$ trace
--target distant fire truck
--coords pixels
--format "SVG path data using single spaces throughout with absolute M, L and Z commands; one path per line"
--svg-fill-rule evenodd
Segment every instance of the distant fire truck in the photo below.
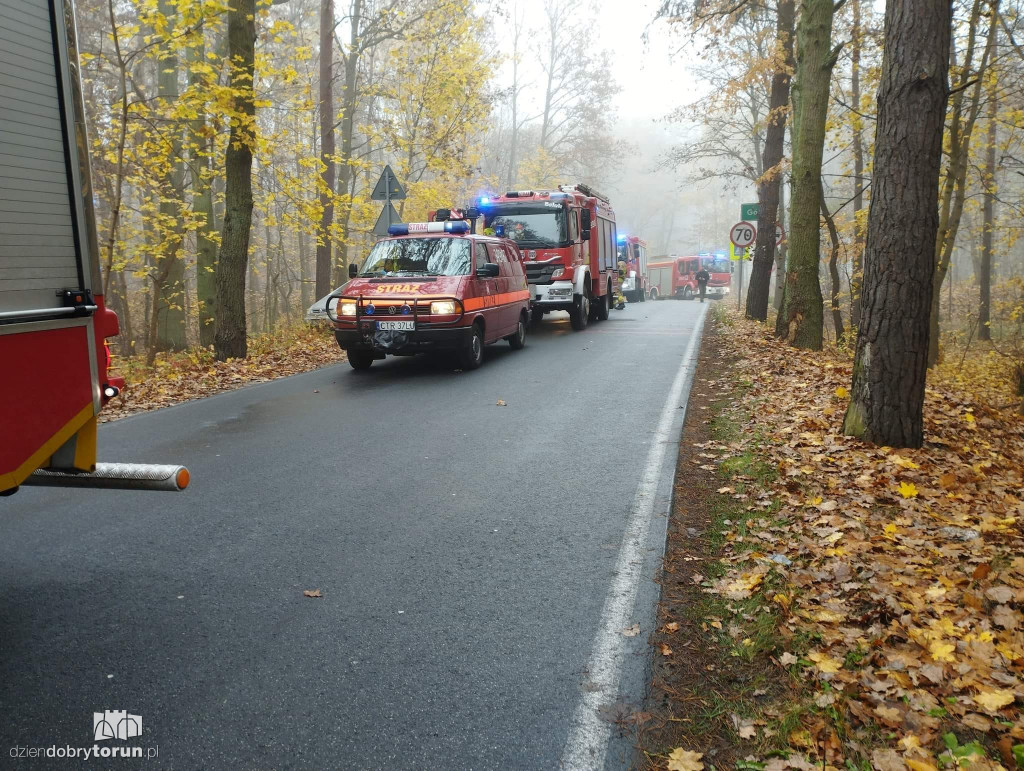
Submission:
M 104 339 L 118 334 L 118 318 L 103 303 L 90 173 L 72 5 L 58 0 L 18 0 L 15 13 L 0 13 L 0 59 L 3 63 L 0 94 L 3 111 L 0 123 L 0 356 L 5 372 L 0 381 L 0 495 L 9 495 L 23 485 L 182 490 L 189 482 L 184 467 L 97 463 L 97 415 L 106 402 L 118 394 L 124 381 L 109 375 L 110 355 Z
M 485 196 L 477 199 L 477 206 L 484 217 L 485 232 L 511 239 L 522 251 L 531 297 L 532 318 L 536 321 L 549 311 L 568 310 L 573 330 L 583 330 L 590 321 L 607 320 L 611 310 L 617 277 L 616 227 L 614 214 L 608 198 L 583 184 L 563 185 L 553 191 L 515 190 L 498 196 Z
M 620 234 L 618 238 L 618 261 L 625 263 L 625 274 L 622 280 L 621 289 L 628 302 L 643 302 L 647 299 L 649 291 L 648 258 L 646 242 L 637 237 Z
M 671 297 L 688 300 L 693 298 L 699 292 L 696 274 L 702 267 L 708 271 L 710 278 L 707 289 L 707 296 L 721 298 L 730 292 L 731 273 L 730 262 L 724 255 L 704 254 L 705 255 L 678 257 L 674 256 L 659 257 L 647 264 L 651 285 L 651 295 L 653 299 Z

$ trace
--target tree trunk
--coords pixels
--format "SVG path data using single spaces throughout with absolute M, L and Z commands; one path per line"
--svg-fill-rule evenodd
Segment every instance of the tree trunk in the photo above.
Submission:
M 228 15 L 228 46 L 232 72 L 232 87 L 236 91 L 230 135 L 225 158 L 225 212 L 216 275 L 215 356 L 220 362 L 232 358 L 244 358 L 247 354 L 245 299 L 245 282 L 253 205 L 252 186 L 252 148 L 256 129 L 253 85 L 256 0 L 235 0 L 235 5 Z
M 851 325 L 856 329 L 860 326 L 861 289 L 863 269 L 864 230 L 861 213 L 864 203 L 864 161 L 863 136 L 863 119 L 860 114 L 861 110 L 860 62 L 861 54 L 861 0 L 851 0 L 853 20 L 851 39 L 851 100 L 856 112 L 851 117 L 853 124 L 852 146 L 854 165 L 854 185 L 853 208 L 854 231 L 853 272 L 851 279 Z
M 773 74 L 763 156 L 763 173 L 758 181 L 759 212 L 757 225 L 758 231 L 746 303 L 746 317 L 760 321 L 766 321 L 772 269 L 775 260 L 776 242 L 776 230 L 782 174 L 782 165 L 789 99 L 790 82 L 793 65 L 793 40 L 795 13 L 794 0 L 781 0 L 778 5 L 776 32 L 776 70 Z
M 845 333 L 839 298 L 841 291 L 841 281 L 838 266 L 838 258 L 840 250 L 840 238 L 832 215 L 829 211 L 825 200 L 824 189 L 822 185 L 820 199 L 821 213 L 826 222 L 831 242 L 831 247 L 828 265 L 830 280 L 830 301 L 836 344 L 842 345 Z
M 182 252 L 184 236 L 184 227 L 181 210 L 184 194 L 184 165 L 182 161 L 182 145 L 181 126 L 171 119 L 169 129 L 171 136 L 168 151 L 171 158 L 169 169 L 161 183 L 159 210 L 161 226 L 158 231 L 160 239 L 160 251 L 154 278 L 156 285 L 154 330 L 156 334 L 153 346 L 155 350 L 183 350 L 186 346 L 186 312 L 184 296 L 185 268 Z M 179 62 L 175 43 L 170 40 L 163 40 L 158 61 L 158 96 L 163 110 L 170 110 L 179 98 L 178 79 Z M 160 0 L 158 6 L 160 14 L 164 16 L 169 29 L 173 30 L 177 14 L 175 7 L 169 0 Z
M 986 153 L 986 166 L 983 181 L 984 194 L 983 211 L 983 232 L 981 256 L 978 274 L 979 292 L 979 306 L 978 337 L 982 340 L 991 340 L 990 315 L 994 226 L 994 204 L 997 190 L 995 178 L 996 172 L 996 155 L 998 104 L 994 83 L 990 83 L 988 97 L 988 129 Z
M 315 281 L 315 292 L 317 299 L 331 292 L 332 246 L 331 229 L 334 221 L 335 149 L 333 94 L 333 52 L 334 18 L 333 0 L 321 0 L 320 13 L 320 47 L 319 80 L 321 160 L 323 166 L 319 197 L 321 216 L 317 237 Z
M 861 323 L 857 343 L 850 399 L 843 431 L 876 444 L 897 447 L 919 447 L 923 440 L 923 409 L 938 216 L 938 184 L 948 89 L 947 80 L 951 32 L 951 3 L 928 0 L 889 0 L 886 6 L 883 68 L 878 94 L 873 184 L 865 252 Z
M 355 123 L 355 113 L 358 107 L 357 79 L 358 75 L 359 51 L 358 29 L 362 5 L 362 0 L 353 0 L 353 8 L 352 31 L 349 51 L 345 59 L 345 80 L 342 98 L 341 149 L 339 154 L 340 164 L 338 180 L 338 192 L 341 199 L 341 240 L 338 258 L 333 268 L 336 283 L 342 283 L 347 262 L 349 229 L 352 209 L 352 189 L 354 178 L 354 167 L 352 163 Z
M 965 203 L 971 139 L 980 108 L 982 82 L 993 52 L 998 14 L 998 0 L 992 2 L 989 33 L 982 59 L 975 74 L 971 72 L 977 32 L 981 22 L 981 0 L 975 0 L 969 23 L 969 34 L 964 66 L 957 91 L 954 95 L 949 132 L 949 167 L 943 185 L 939 224 L 935 243 L 936 262 L 930 319 L 928 366 L 934 366 L 939 360 L 939 321 L 941 290 L 949 268 Z M 966 88 L 974 78 L 966 119 L 963 113 Z
M 820 351 L 823 337 L 823 301 L 819 279 L 820 249 L 820 182 L 831 74 L 840 50 L 831 48 L 831 36 L 834 11 L 834 0 L 803 0 L 798 30 L 796 108 L 793 142 L 793 195 L 791 207 L 790 239 L 784 307 L 782 313 L 786 340 L 796 347 Z
M 189 143 L 192 178 L 193 209 L 198 223 L 196 227 L 196 290 L 198 305 L 199 344 L 205 348 L 214 344 L 215 271 L 217 250 L 216 240 L 213 236 L 217 229 L 214 213 L 213 199 L 209 176 L 210 168 L 210 142 L 208 136 L 206 110 L 198 113 L 189 125 Z M 190 67 L 189 72 L 189 85 L 195 89 L 207 88 L 209 84 L 205 76 Z M 189 49 L 189 62 L 194 64 L 206 61 L 205 46 L 201 43 Z M 203 36 L 203 31 L 199 30 L 197 34 Z
M 788 238 L 785 238 L 781 246 L 777 248 L 775 256 L 775 281 L 773 293 L 773 306 L 777 315 L 777 321 L 780 316 L 783 304 L 785 281 L 785 272 L 788 247 Z M 786 185 L 780 178 L 778 218 L 779 223 L 785 231 L 787 221 L 785 195 Z

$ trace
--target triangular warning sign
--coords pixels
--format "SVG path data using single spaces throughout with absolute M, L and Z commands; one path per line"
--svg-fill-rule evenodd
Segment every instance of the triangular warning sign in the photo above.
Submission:
M 388 202 L 382 211 L 372 231 L 375 235 L 384 236 L 388 235 L 388 225 L 401 224 L 401 219 L 398 213 L 392 205 Z
M 380 201 L 389 200 L 400 200 L 406 198 L 406 192 L 389 165 L 386 165 L 371 195 L 371 199 Z

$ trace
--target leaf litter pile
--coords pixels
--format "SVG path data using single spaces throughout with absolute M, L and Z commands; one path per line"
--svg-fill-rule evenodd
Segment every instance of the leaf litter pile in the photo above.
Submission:
M 726 657 L 766 661 L 784 686 L 753 693 L 762 700 L 743 718 L 725 704 L 717 708 L 739 753 L 728 767 L 768 769 L 817 768 L 935 769 L 939 768 L 1024 769 L 1024 419 L 977 403 L 950 381 L 930 382 L 925 407 L 925 446 L 918 450 L 879 448 L 842 435 L 852 361 L 847 353 L 797 351 L 776 340 L 764 326 L 719 313 L 714 329 L 721 359 L 734 362 L 694 386 L 731 395 L 712 409 L 715 419 L 737 427 L 730 437 L 720 432 L 690 451 L 694 462 L 728 483 L 712 494 L 732 513 L 711 523 L 718 559 L 703 563 L 691 577 L 697 601 L 722 612 L 699 623 Z M 707 748 L 706 739 L 683 728 L 682 747 L 648 756 L 654 765 L 674 769 L 714 768 L 712 759 L 685 747 Z
M 344 354 L 326 327 L 305 326 L 292 328 L 278 334 L 261 336 L 249 340 L 249 358 L 219 362 L 214 360 L 212 351 L 200 348 L 178 353 L 160 354 L 151 367 L 136 358 L 114 357 L 114 374 L 125 378 L 126 385 L 119 396 L 111 400 L 98 417 L 101 422 L 184 402 L 239 388 L 247 385 L 305 372 L 344 360 Z

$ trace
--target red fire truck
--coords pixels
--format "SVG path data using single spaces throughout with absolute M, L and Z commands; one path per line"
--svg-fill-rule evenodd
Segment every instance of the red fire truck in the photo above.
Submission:
M 720 255 L 678 256 L 659 257 L 647 265 L 651 284 L 650 294 L 653 299 L 670 297 L 689 300 L 699 293 L 696 274 L 702 266 L 711 275 L 706 292 L 709 297 L 721 298 L 730 292 L 731 272 L 729 260 Z
M 74 21 L 71 3 L 60 0 L 18 0 L 16 14 L 0 13 L 0 59 L 5 77 L 0 78 L 0 103 L 4 104 L 0 130 L 0 356 L 5 374 L 0 380 L 0 495 L 11 495 L 21 485 L 32 485 L 182 490 L 189 482 L 184 467 L 97 463 L 97 415 L 106 402 L 117 395 L 124 381 L 109 375 L 110 355 L 105 340 L 118 333 L 118 317 L 105 307 L 100 271 Z
M 635 236 L 620 234 L 618 238 L 618 261 L 625 264 L 625 274 L 622 280 L 621 289 L 628 302 L 643 302 L 647 299 L 649 291 L 648 258 L 646 242 Z
M 612 306 L 617 274 L 616 230 L 615 217 L 609 199 L 584 184 L 564 185 L 553 191 L 515 190 L 498 196 L 485 196 L 477 199 L 477 207 L 483 215 L 486 232 L 513 240 L 522 252 L 531 296 L 532 319 L 536 321 L 549 311 L 568 310 L 573 330 L 583 330 L 590 321 L 607 320 Z

